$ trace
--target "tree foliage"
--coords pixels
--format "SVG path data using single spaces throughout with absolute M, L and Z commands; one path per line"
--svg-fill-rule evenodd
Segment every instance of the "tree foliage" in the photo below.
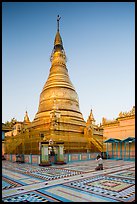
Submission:
M 6 121 L 4 124 L 5 126 L 11 128 L 16 124 L 17 120 L 14 118 L 12 118 L 11 121 Z

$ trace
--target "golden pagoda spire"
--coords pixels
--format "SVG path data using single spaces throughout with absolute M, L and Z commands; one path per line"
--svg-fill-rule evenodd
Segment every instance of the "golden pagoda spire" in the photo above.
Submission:
M 61 37 L 59 32 L 57 31 L 54 42 L 54 49 L 58 48 L 56 47 L 59 46 L 63 49 L 63 45 Z
M 26 111 L 24 119 L 24 123 L 30 123 L 30 122 L 27 111 Z
M 57 20 L 57 31 L 54 42 L 54 47 L 51 56 L 51 65 L 49 75 L 43 87 L 42 91 L 40 95 L 39 104 L 38 110 L 32 123 L 32 127 L 38 130 L 46 131 L 45 132 L 46 135 L 45 138 L 52 137 L 53 141 L 57 141 L 60 139 L 64 141 L 64 146 L 67 151 L 71 142 L 74 149 L 77 151 L 85 150 L 87 142 L 86 138 L 84 138 L 84 130 L 86 123 L 84 120 L 79 108 L 79 102 L 78 95 L 69 77 L 68 70 L 66 64 L 66 57 L 61 37 L 59 31 L 59 22 L 60 18 L 58 15 Z M 54 116 L 58 119 L 54 125 Z M 79 140 L 79 145 L 78 143 Z
M 95 121 L 92 110 L 91 108 L 90 116 L 89 117 L 91 121 Z
M 57 31 L 54 42 L 54 48 L 53 52 L 60 50 L 64 50 L 63 47 L 62 39 L 59 32 L 59 22 L 61 18 L 61 16 L 60 18 L 58 14 L 57 19 Z
M 92 111 L 92 110 L 91 108 L 90 114 L 87 121 L 89 123 L 95 123 L 95 121 Z

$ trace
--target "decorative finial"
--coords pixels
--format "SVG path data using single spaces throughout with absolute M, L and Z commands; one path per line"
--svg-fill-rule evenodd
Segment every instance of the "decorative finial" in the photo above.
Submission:
M 57 19 L 57 30 L 59 33 L 59 21 L 61 18 L 58 14 Z
M 28 122 L 26 123 L 30 122 L 27 111 L 26 112 L 24 119 L 24 122 Z

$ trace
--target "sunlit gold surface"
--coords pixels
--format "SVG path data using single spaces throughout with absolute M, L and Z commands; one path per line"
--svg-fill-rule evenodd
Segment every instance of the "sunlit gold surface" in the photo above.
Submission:
M 63 45 L 61 37 L 59 32 L 57 31 L 54 42 L 54 45 Z
M 24 123 L 30 123 L 30 122 L 27 111 L 26 112 L 24 119 Z
M 100 152 L 104 151 L 103 146 L 103 130 L 100 126 L 95 124 L 95 120 L 93 115 L 92 110 L 91 110 L 90 114 L 86 123 L 86 126 L 84 130 L 84 134 L 86 137 L 88 141 L 87 146 L 87 151 L 93 152 L 97 152 L 100 151 Z
M 64 149 L 65 153 L 80 152 L 97 151 L 101 151 L 102 141 L 101 143 L 102 134 L 94 124 L 95 120 L 92 114 L 90 114 L 87 124 L 84 120 L 81 112 L 80 112 L 78 96 L 72 83 L 69 77 L 68 72 L 66 65 L 66 57 L 61 37 L 59 31 L 57 31 L 54 42 L 54 48 L 51 55 L 51 66 L 48 78 L 44 86 L 40 95 L 39 104 L 38 110 L 32 123 L 29 122 L 29 118 L 27 112 L 24 119 L 23 127 L 19 134 L 12 137 L 6 137 L 6 152 L 9 153 L 40 154 L 39 143 L 43 140 L 48 140 L 52 139 L 55 143 L 59 141 L 64 141 Z M 91 121 L 93 124 L 89 132 L 88 126 Z M 17 145 L 11 145 L 15 143 Z
M 39 105 L 37 114 L 36 114 L 32 124 L 31 128 L 39 130 L 44 133 L 44 139 L 46 140 L 51 138 L 55 141 L 61 140 L 64 141 L 65 150 L 68 151 L 68 142 L 69 146 L 73 146 L 74 151 L 86 151 L 87 140 L 84 136 L 85 121 L 84 120 L 79 108 L 79 101 L 78 96 L 72 83 L 69 77 L 68 72 L 66 65 L 66 56 L 64 51 L 61 37 L 58 31 L 54 42 L 54 49 L 51 58 L 51 66 L 49 75 L 47 80 L 40 95 Z M 53 115 L 53 109 L 55 113 Z

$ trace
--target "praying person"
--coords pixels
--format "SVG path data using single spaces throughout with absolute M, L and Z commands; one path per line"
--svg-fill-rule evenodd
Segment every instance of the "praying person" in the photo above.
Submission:
M 103 170 L 103 161 L 100 155 L 97 155 L 96 162 L 97 160 L 97 168 L 96 166 L 95 170 Z

